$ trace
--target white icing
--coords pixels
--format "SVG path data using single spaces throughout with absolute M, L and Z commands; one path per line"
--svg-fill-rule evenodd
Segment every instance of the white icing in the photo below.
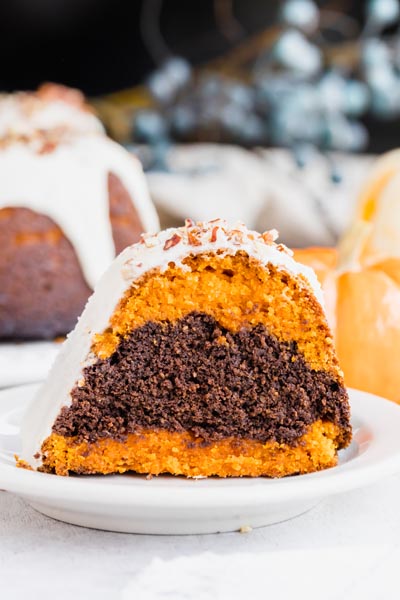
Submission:
M 313 292 L 317 300 L 322 304 L 322 291 L 313 270 L 296 262 L 288 252 L 271 243 L 265 243 L 258 233 L 248 231 L 243 225 L 238 224 L 231 228 L 223 220 L 200 227 L 199 245 L 194 246 L 189 243 L 188 232 L 197 228 L 168 229 L 154 236 L 144 236 L 144 242 L 128 247 L 115 260 L 98 283 L 75 329 L 68 337 L 56 360 L 48 378 L 25 416 L 22 428 L 22 457 L 30 463 L 38 465 L 38 461 L 34 462 L 33 455 L 40 450 L 41 443 L 50 435 L 52 426 L 62 406 L 68 406 L 71 402 L 70 391 L 81 377 L 83 368 L 93 360 L 90 351 L 93 335 L 102 332 L 106 328 L 118 302 L 132 283 L 154 267 L 164 271 L 171 261 L 185 269 L 182 261 L 188 256 L 203 253 L 220 251 L 224 254 L 233 255 L 242 250 L 263 265 L 271 264 L 289 273 L 297 279 L 300 285 Z M 173 241 L 174 236 L 179 236 L 180 242 L 166 250 L 166 244 Z
M 92 113 L 68 102 L 60 100 L 45 101 L 32 94 L 18 94 L 14 95 L 6 95 L 0 99 L 0 139 L 9 136 L 32 136 L 39 131 L 49 131 L 60 128 L 83 134 L 98 133 L 103 133 L 104 129 L 99 119 Z
M 146 272 L 157 267 L 162 271 L 166 269 L 171 261 L 183 268 L 182 262 L 188 255 L 221 250 L 225 250 L 227 254 L 234 254 L 240 249 L 245 251 L 248 255 L 257 259 L 263 265 L 270 263 L 284 268 L 295 276 L 303 275 L 308 282 L 315 296 L 322 305 L 324 301 L 320 285 L 314 271 L 310 268 L 295 261 L 288 249 L 280 250 L 276 244 L 266 244 L 257 232 L 247 230 L 240 222 L 231 227 L 221 220 L 215 220 L 211 226 L 211 232 L 213 227 L 217 227 L 215 243 L 210 241 L 210 229 L 206 227 L 199 239 L 201 243 L 197 246 L 190 245 L 187 240 L 186 228 L 168 229 L 156 235 L 144 236 L 144 244 L 137 244 L 130 247 L 130 257 L 126 260 L 123 272 L 128 281 L 133 281 L 141 276 Z M 181 236 L 181 242 L 172 247 L 167 252 L 163 249 L 166 241 L 171 239 L 173 235 Z M 277 236 L 277 231 L 271 230 L 271 237 Z M 233 231 L 239 232 L 232 236 Z
M 74 136 L 59 143 L 51 152 L 40 154 L 31 145 L 18 142 L 10 143 L 0 150 L 0 207 L 26 207 L 50 217 L 58 224 L 75 248 L 87 283 L 93 289 L 99 278 L 112 261 L 115 255 L 111 226 L 109 216 L 108 173 L 111 172 L 118 176 L 130 195 L 145 231 L 157 231 L 159 227 L 158 217 L 149 196 L 141 166 L 138 160 L 120 146 L 103 135 Z

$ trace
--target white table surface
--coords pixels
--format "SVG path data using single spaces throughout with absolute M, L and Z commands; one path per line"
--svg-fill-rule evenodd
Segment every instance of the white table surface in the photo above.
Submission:
M 143 536 L 96 531 L 56 522 L 35 512 L 20 499 L 0 491 L 0 600 L 68 599 L 177 600 L 287 599 L 350 600 L 400 599 L 400 474 L 368 488 L 328 499 L 309 512 L 293 520 L 245 533 L 179 537 Z

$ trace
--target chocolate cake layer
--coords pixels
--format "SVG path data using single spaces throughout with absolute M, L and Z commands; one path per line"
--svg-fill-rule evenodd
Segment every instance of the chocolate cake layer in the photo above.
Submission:
M 118 349 L 110 357 L 85 368 L 83 385 L 73 389 L 71 406 L 63 408 L 54 425 L 53 432 L 69 437 L 76 436 L 78 440 L 94 441 L 106 437 L 120 439 L 141 429 L 164 429 L 170 431 L 190 431 L 204 443 L 229 437 L 293 444 L 307 430 L 307 426 L 316 420 L 333 422 L 344 429 L 343 440 L 350 436 L 349 413 L 346 391 L 326 372 L 312 370 L 298 352 L 295 343 L 280 342 L 261 325 L 234 333 L 222 328 L 213 317 L 203 313 L 194 312 L 174 323 L 149 323 L 135 330 L 120 342 Z

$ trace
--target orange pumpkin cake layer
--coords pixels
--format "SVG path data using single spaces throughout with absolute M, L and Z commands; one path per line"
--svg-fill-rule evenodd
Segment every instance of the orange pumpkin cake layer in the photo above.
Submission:
M 205 446 L 190 434 L 164 431 L 143 431 L 130 435 L 123 441 L 104 439 L 94 443 L 81 442 L 55 434 L 51 435 L 44 444 L 42 450 L 45 457 L 44 470 L 54 472 L 59 475 L 67 475 L 71 472 L 83 474 L 100 474 L 123 473 L 129 471 L 140 473 L 157 475 L 167 473 L 192 477 L 217 476 L 221 477 L 256 476 L 282 477 L 288 475 L 305 473 L 335 466 L 337 462 L 336 448 L 343 442 L 339 428 L 331 423 L 323 423 L 319 421 L 312 425 L 296 446 L 271 442 L 262 443 L 252 440 L 225 439 Z
M 135 328 L 147 322 L 175 322 L 194 310 L 212 315 L 222 327 L 234 332 L 243 327 L 251 327 L 259 323 L 265 324 L 269 332 L 281 340 L 296 342 L 299 352 L 303 354 L 311 368 L 340 372 L 335 357 L 332 339 L 323 311 L 312 295 L 299 286 L 295 280 L 271 265 L 266 268 L 247 256 L 243 251 L 234 256 L 202 255 L 186 258 L 182 263 L 190 270 L 183 270 L 172 263 L 165 272 L 150 272 L 130 288 L 110 319 L 110 326 L 103 334 L 95 335 L 94 353 L 102 359 L 110 356 L 122 338 Z

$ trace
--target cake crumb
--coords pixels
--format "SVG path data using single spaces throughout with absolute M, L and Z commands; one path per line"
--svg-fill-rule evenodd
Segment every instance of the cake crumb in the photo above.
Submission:
M 24 460 L 20 459 L 18 455 L 15 454 L 14 456 L 14 460 L 15 458 L 17 468 L 20 468 L 32 471 L 34 470 L 32 466 L 27 462 Z
M 244 525 L 240 527 L 239 532 L 239 533 L 244 534 L 249 533 L 254 529 L 250 526 L 248 525 Z

